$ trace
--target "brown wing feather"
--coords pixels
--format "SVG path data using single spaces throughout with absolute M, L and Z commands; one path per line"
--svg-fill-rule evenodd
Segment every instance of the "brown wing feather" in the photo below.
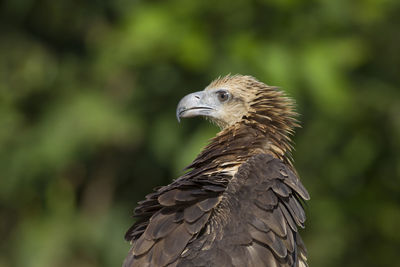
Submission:
M 217 206 L 221 199 L 219 197 L 225 189 L 228 178 L 222 175 L 216 176 L 212 179 L 199 175 L 194 181 L 190 181 L 183 178 L 177 180 L 173 183 L 165 187 L 159 188 L 157 192 L 148 195 L 144 201 L 139 202 L 139 206 L 135 210 L 135 215 L 139 220 L 129 229 L 125 237 L 132 243 L 132 247 L 127 258 L 124 262 L 124 267 L 145 266 L 172 266 L 178 264 L 178 258 L 182 253 L 189 242 L 195 238 L 207 222 L 211 214 L 213 208 Z
M 222 175 L 206 176 L 199 176 L 192 180 L 181 179 L 166 187 L 161 188 L 146 198 L 135 211 L 140 219 L 128 232 L 126 236 L 133 244 L 131 251 L 124 263 L 124 267 L 143 266 L 306 266 L 306 251 L 297 229 L 298 226 L 303 227 L 305 215 L 299 199 L 309 199 L 308 194 L 291 168 L 280 160 L 264 153 L 253 157 L 241 166 L 235 176 L 231 178 Z
M 291 168 L 280 160 L 264 153 L 253 157 L 241 166 L 236 174 L 227 187 L 217 208 L 214 208 L 213 213 L 202 236 L 190 243 L 187 247 L 187 252 L 180 257 L 178 266 L 223 266 L 216 263 L 222 262 L 228 266 L 307 266 L 306 259 L 306 251 L 297 229 L 298 226 L 302 227 L 305 220 L 304 210 L 301 205 L 300 198 L 306 200 L 310 197 Z M 229 260 L 224 256 L 229 254 Z

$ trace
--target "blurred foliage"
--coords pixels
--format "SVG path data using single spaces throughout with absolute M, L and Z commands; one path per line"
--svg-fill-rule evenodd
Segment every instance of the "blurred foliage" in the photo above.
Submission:
M 0 267 L 17 266 L 35 267 L 52 266 L 120 266 L 130 246 L 122 238 L 132 221 L 131 215 L 136 202 L 157 185 L 167 184 L 176 177 L 218 130 L 199 119 L 185 120 L 180 126 L 175 119 L 175 106 L 184 94 L 202 89 L 215 77 L 229 73 L 250 74 L 269 84 L 282 87 L 297 100 L 303 128 L 298 130 L 296 136 L 296 165 L 312 197 L 307 209 L 308 217 L 307 228 L 303 235 L 309 250 L 310 266 L 396 266 L 400 242 L 399 224 L 400 220 L 400 34 L 400 2 L 395 0 L 312 0 L 162 1 L 94 0 L 90 1 L 8 0 L 0 4 Z

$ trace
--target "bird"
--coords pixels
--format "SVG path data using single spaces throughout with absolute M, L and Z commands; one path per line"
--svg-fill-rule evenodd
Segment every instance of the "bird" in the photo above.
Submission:
M 185 170 L 184 174 L 168 185 L 157 188 L 140 202 L 134 211 L 135 223 L 126 233 L 125 238 L 132 245 L 122 267 L 171 266 L 266 266 L 271 267 L 286 266 L 307 267 L 307 250 L 298 231 L 303 228 L 306 218 L 304 209 L 305 201 L 310 199 L 309 194 L 301 182 L 294 166 L 291 154 L 293 147 L 291 138 L 299 124 L 295 101 L 278 87 L 267 85 L 251 76 L 238 74 L 219 77 L 208 85 L 204 90 L 189 94 L 181 99 L 176 110 L 177 119 L 201 116 L 220 126 L 220 131 L 216 135 Z

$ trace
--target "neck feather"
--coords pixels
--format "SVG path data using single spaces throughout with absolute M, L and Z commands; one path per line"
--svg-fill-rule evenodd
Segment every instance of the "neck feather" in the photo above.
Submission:
M 225 128 L 217 134 L 196 158 L 187 168 L 197 172 L 201 170 L 206 173 L 221 172 L 234 166 L 238 166 L 252 156 L 258 154 L 263 153 L 270 154 L 275 157 L 292 166 L 292 159 L 291 152 L 293 148 L 290 136 L 294 133 L 294 128 L 299 126 L 296 118 L 297 114 L 294 110 L 295 105 L 293 100 L 285 96 L 283 92 L 276 88 L 267 86 L 258 82 L 250 85 L 254 88 L 258 86 L 256 96 L 250 104 L 248 113 L 238 122 Z

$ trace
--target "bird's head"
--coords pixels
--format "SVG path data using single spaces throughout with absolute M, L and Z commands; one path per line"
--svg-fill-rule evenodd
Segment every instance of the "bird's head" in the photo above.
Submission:
M 275 87 L 270 87 L 250 76 L 236 75 L 232 76 L 228 75 L 214 81 L 202 91 L 192 93 L 186 96 L 179 102 L 176 113 L 178 119 L 198 116 L 202 116 L 208 118 L 224 129 L 243 120 L 249 120 L 253 119 L 267 123 L 281 122 L 286 123 L 285 118 L 291 120 L 296 113 L 292 110 L 293 102 L 288 98 L 284 96 L 283 92 Z

